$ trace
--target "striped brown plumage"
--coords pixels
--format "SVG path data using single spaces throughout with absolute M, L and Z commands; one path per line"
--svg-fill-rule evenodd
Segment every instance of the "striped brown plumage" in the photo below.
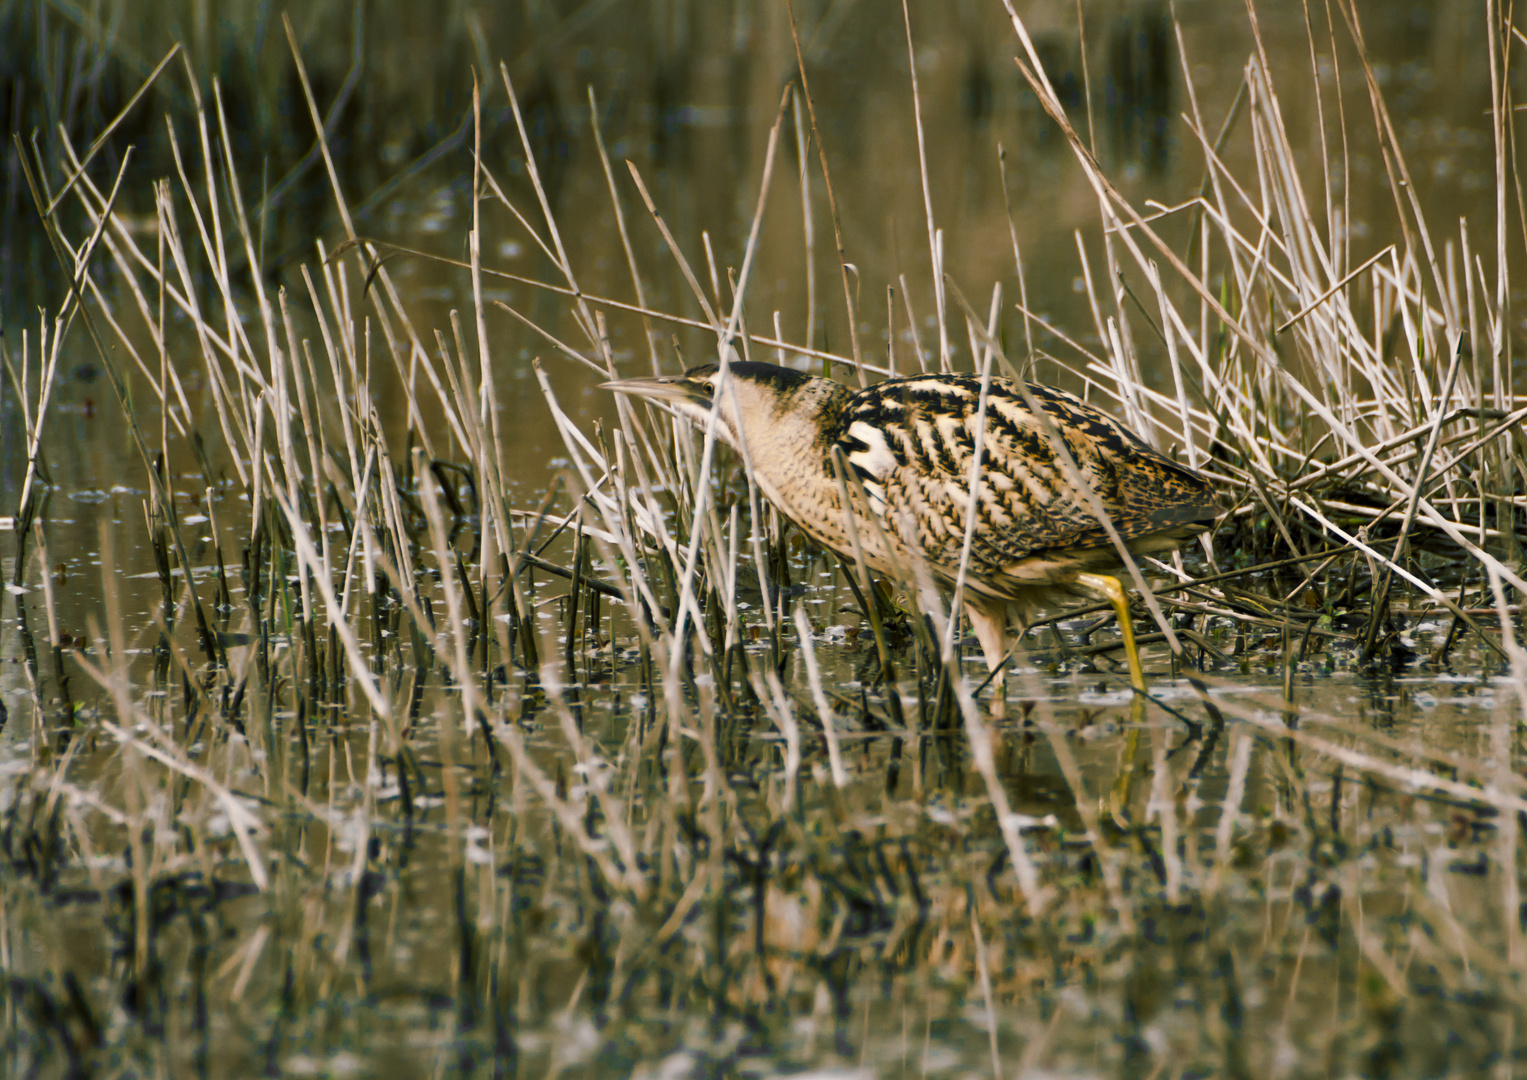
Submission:
M 736 361 L 722 390 L 717 434 L 744 454 L 763 494 L 815 541 L 844 555 L 853 555 L 854 533 L 866 562 L 879 573 L 907 573 L 920 560 L 946 585 L 956 578 L 963 548 L 980 411 L 981 378 L 975 375 L 931 374 L 888 380 L 857 391 L 775 365 Z M 981 454 L 981 477 L 966 585 L 972 622 L 989 664 L 996 668 L 1008 651 L 1008 619 L 1025 625 L 1034 611 L 1069 595 L 1096 593 L 1091 577 L 1117 568 L 1121 562 L 1103 527 L 1068 482 L 1051 437 L 1014 382 L 996 376 L 989 380 Z M 1134 553 L 1163 553 L 1211 525 L 1218 511 L 1212 485 L 1196 472 L 1159 454 L 1118 421 L 1066 392 L 1034 382 L 1025 386 L 1101 502 L 1118 533 Z M 616 390 L 661 401 L 703 429 L 709 417 L 720 368 L 712 363 L 671 378 L 625 380 L 607 385 Z

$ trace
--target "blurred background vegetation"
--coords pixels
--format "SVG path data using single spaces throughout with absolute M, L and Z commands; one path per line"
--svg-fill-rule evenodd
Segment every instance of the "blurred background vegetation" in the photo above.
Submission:
M 635 160 L 669 196 L 664 209 L 683 240 L 707 226 L 720 241 L 740 238 L 751 212 L 764 136 L 796 63 L 784 0 L 625 0 L 403 3 L 332 0 L 283 7 L 264 1 L 7 0 L 0 4 L 0 114 L 56 185 L 68 173 L 62 140 L 87 147 L 176 43 L 184 49 L 105 147 L 97 173 L 112 176 L 129 144 L 136 158 L 122 197 L 128 211 L 152 217 L 151 178 L 174 175 L 166 116 L 189 148 L 195 119 L 190 77 L 209 102 L 215 77 L 233 130 L 244 198 L 261 230 L 266 269 L 274 275 L 322 234 L 333 205 L 281 20 L 289 15 L 328 130 L 336 166 L 362 233 L 394 236 L 416 228 L 433 193 L 469 184 L 473 72 L 483 81 L 485 160 L 510 182 L 524 171 L 498 68 L 502 61 L 516 83 L 547 189 L 556 201 L 570 188 L 603 186 L 589 133 L 588 91 L 594 91 L 613 158 Z M 995 151 L 1000 141 L 1019 159 L 1009 165 L 1011 196 L 1036 205 L 1038 228 L 1069 225 L 1073 215 L 1055 211 L 1056 188 L 1074 188 L 1061 143 L 1013 65 L 1012 30 L 996 0 L 927 0 L 911 3 L 932 180 L 953 251 L 965 253 L 972 281 L 986 279 L 1011 260 L 1003 224 L 985 211 L 1003 204 Z M 916 153 L 910 119 L 905 33 L 898 5 L 860 0 L 797 0 L 794 9 L 855 265 L 916 273 L 926 262 Z M 1185 142 L 1178 114 L 1188 108 L 1167 4 L 1156 0 L 1088 0 L 1082 33 L 1070 1 L 1019 3 L 1062 98 L 1079 118 L 1091 91 L 1093 139 L 1106 166 L 1149 187 L 1181 166 L 1201 171 L 1203 155 Z M 1364 33 L 1393 110 L 1412 125 L 1403 135 L 1430 163 L 1428 182 L 1476 172 L 1488 183 L 1488 70 L 1480 62 L 1483 19 L 1458 18 L 1455 3 L 1368 0 Z M 3 220 L 0 224 L 0 307 L 9 318 L 59 301 L 62 284 L 21 178 L 14 141 L 6 147 Z M 1210 123 L 1219 124 L 1251 46 L 1241 5 L 1185 0 L 1176 5 Z M 1265 34 L 1289 69 L 1282 85 L 1291 130 L 1316 138 L 1304 4 L 1261 4 Z M 1351 39 L 1339 16 L 1315 9 L 1316 37 L 1331 35 L 1338 64 Z M 900 234 L 885 221 L 904 206 L 909 221 Z M 994 233 L 991 255 L 968 252 Z M 1343 84 L 1360 76 L 1348 55 Z

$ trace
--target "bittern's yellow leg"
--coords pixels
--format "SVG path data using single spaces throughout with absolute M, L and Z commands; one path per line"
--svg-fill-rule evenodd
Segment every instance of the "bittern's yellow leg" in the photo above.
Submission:
M 1144 678 L 1129 612 L 1128 600 L 1120 581 L 1113 576 L 1082 573 L 1076 576 L 1077 583 L 1102 595 L 1114 606 L 1126 651 L 1132 686 L 1143 695 L 1146 689 Z
M 1139 747 L 1140 726 L 1144 721 L 1144 706 L 1145 684 L 1129 611 L 1127 597 L 1118 579 L 1108 575 L 1078 574 L 1077 583 L 1104 595 L 1115 608 L 1127 656 L 1132 685 L 1138 693 L 1132 698 L 1131 717 L 1133 724 L 1126 738 L 1123 767 L 1112 792 L 1112 812 L 1117 823 L 1122 827 L 1128 826 L 1128 808 L 1131 800 Z

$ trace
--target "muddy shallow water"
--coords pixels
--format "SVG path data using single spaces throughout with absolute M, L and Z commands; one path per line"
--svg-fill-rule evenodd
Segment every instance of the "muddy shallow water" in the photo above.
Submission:
M 1392 1061 L 1393 1073 L 1473 1075 L 1509 1037 L 1510 1002 L 1499 995 L 1518 922 L 1498 863 L 1511 832 L 1490 809 L 1437 791 L 1421 794 L 1315 751 L 1286 726 L 1281 648 L 1254 648 L 1233 669 L 1202 675 L 1220 720 L 1157 651 L 1146 651 L 1155 707 L 1133 714 L 1122 674 L 1033 644 L 1011 675 L 1011 719 L 993 726 L 998 770 L 1036 866 L 1055 893 L 1042 921 L 1023 916 L 985 793 L 959 736 L 884 730 L 884 718 L 853 717 L 867 656 L 839 589 L 813 588 L 817 654 L 837 703 L 847 786 L 835 791 L 821 732 L 806 738 L 794 816 L 778 819 L 781 735 L 745 705 L 720 716 L 717 753 L 742 831 L 727 855 L 723 907 L 657 930 L 599 887 L 563 832 L 485 741 L 453 727 L 451 693 L 431 685 L 411 729 L 408 779 L 386 757 L 366 776 L 378 729 L 331 713 L 298 740 L 278 689 L 265 730 L 228 735 L 221 754 L 203 737 L 188 751 L 265 809 L 261 850 L 272 886 L 261 894 L 240 871 L 226 816 L 195 811 L 196 854 L 154 867 L 158 1010 L 120 998 L 132 947 L 131 846 L 112 843 L 109 824 L 86 825 L 92 790 L 128 767 L 111 737 L 49 733 L 30 703 L 52 697 L 46 661 L 28 670 L 33 641 L 5 624 L 8 720 L 0 747 L 7 819 L 39 809 L 17 790 L 61 749 L 72 761 L 58 775 L 75 829 L 103 846 L 55 860 L 36 891 L 13 881 L 7 905 L 12 969 L 70 970 L 101 1008 L 97 1038 L 120 1053 L 226 1076 L 269 1066 L 291 1075 L 546 1072 L 586 1075 L 768 1075 L 821 1067 L 894 1076 L 986 1074 L 993 1059 L 1052 1075 L 1107 1075 L 1171 1061 L 1182 1075 L 1303 1075 L 1312 1060 Z M 1439 777 L 1460 777 L 1447 758 L 1487 768 L 1518 739 L 1519 685 L 1462 648 L 1449 671 L 1422 662 L 1382 675 L 1357 671 L 1351 653 L 1335 647 L 1299 664 L 1293 677 L 1299 737 L 1373 756 L 1381 745 L 1427 748 Z M 619 616 L 606 643 L 580 656 L 585 682 L 568 690 L 587 748 L 580 762 L 534 695 L 518 723 L 533 752 L 575 805 L 605 776 L 646 805 L 632 813 L 655 857 L 688 805 L 658 776 L 640 777 L 643 745 L 665 726 Z M 462 971 L 513 971 L 493 1024 L 465 1002 Z M 674 894 L 710 860 L 692 835 L 675 847 Z M 75 730 L 112 713 L 100 692 L 76 689 Z M 175 829 L 173 784 L 149 800 L 150 829 Z M 152 628 L 133 623 L 143 687 L 152 687 Z M 19 1058 L 48 1061 L 46 1028 L 12 1046 Z M 462 914 L 472 909 L 490 950 L 466 954 Z M 989 958 L 990 1009 L 970 971 L 973 946 Z M 151 693 L 172 726 L 180 689 L 173 678 Z M 1419 649 L 1445 628 L 1424 619 L 1406 632 Z M 1075 648 L 1092 618 L 1060 624 Z M 708 768 L 684 740 L 693 784 Z M 1122 761 L 1136 762 L 1133 789 L 1121 794 Z M 802 686 L 798 656 L 783 681 Z M 972 910 L 987 937 L 971 943 Z

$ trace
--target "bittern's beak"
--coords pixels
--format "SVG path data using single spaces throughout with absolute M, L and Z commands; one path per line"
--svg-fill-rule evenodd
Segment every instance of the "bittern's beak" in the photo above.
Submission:
M 676 407 L 687 406 L 709 410 L 712 403 L 711 388 L 709 384 L 684 376 L 665 376 L 626 379 L 604 382 L 601 387 L 614 392 L 647 399 L 654 402 Z

